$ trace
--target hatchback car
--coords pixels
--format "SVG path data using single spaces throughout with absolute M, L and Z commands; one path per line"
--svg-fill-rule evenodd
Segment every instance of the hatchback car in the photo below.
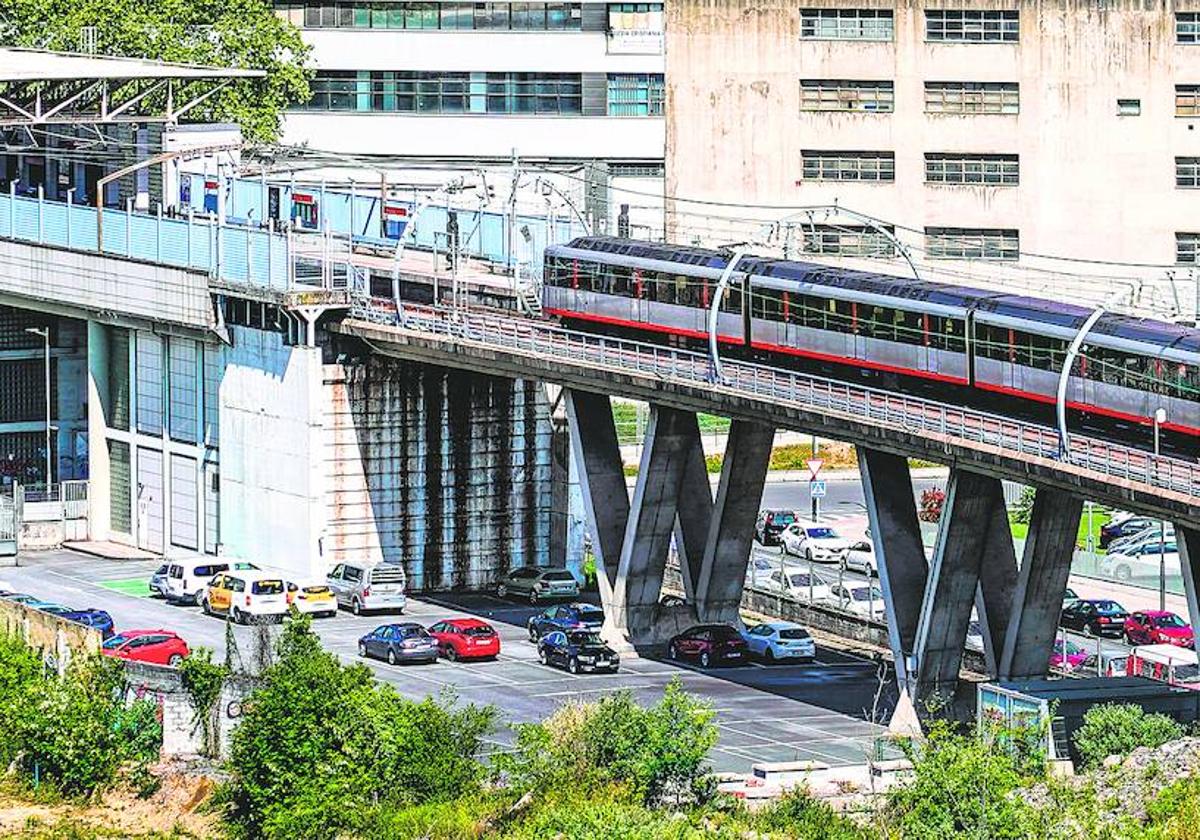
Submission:
M 384 659 L 390 664 L 394 665 L 400 662 L 419 662 L 429 664 L 437 661 L 438 655 L 438 645 L 436 639 L 425 630 L 421 625 L 412 623 L 382 625 L 358 639 L 358 654 L 362 657 L 372 657 Z
M 160 629 L 143 629 L 141 630 L 128 630 L 113 636 L 104 642 L 101 649 L 103 654 L 125 660 L 172 666 L 178 666 L 190 653 L 187 643 L 174 632 Z
M 61 618 L 93 628 L 100 632 L 103 639 L 108 639 L 114 635 L 114 623 L 110 614 L 104 610 L 90 609 L 78 610 L 58 604 L 38 602 L 28 605 L 34 608 Z
M 512 597 L 526 599 L 533 604 L 546 600 L 574 598 L 580 596 L 580 584 L 572 573 L 562 568 L 547 568 L 524 566 L 511 570 L 496 585 L 496 595 L 501 598 Z
M 585 630 L 556 630 L 538 641 L 538 656 L 542 664 L 563 667 L 573 674 L 577 674 L 583 671 L 605 671 L 616 672 L 619 667 L 619 655 L 605 644 L 597 632 Z
M 875 585 L 857 584 L 835 584 L 830 585 L 830 603 L 837 608 L 867 620 L 885 621 L 885 605 L 881 589 Z
M 777 571 L 770 573 L 762 587 L 766 590 L 779 593 L 798 601 L 805 603 L 827 602 L 831 596 L 830 585 L 817 575 L 789 568 L 783 572 Z
M 806 629 L 792 622 L 776 621 L 762 623 L 747 629 L 742 634 L 750 654 L 761 658 L 769 663 L 780 660 L 797 659 L 812 661 L 815 657 L 815 643 Z
M 428 632 L 436 641 L 440 655 L 452 661 L 463 659 L 496 658 L 499 654 L 501 647 L 500 638 L 491 625 L 477 618 L 457 618 L 438 622 L 428 628 Z
M 1123 633 L 1128 612 L 1117 602 L 1107 599 L 1077 599 L 1062 609 L 1059 625 L 1067 629 L 1078 631 L 1090 636 L 1105 636 L 1120 637 Z
M 319 584 L 299 584 L 288 580 L 287 585 L 288 592 L 287 596 L 289 605 L 294 606 L 299 613 L 321 617 L 333 617 L 337 613 L 338 605 L 332 591 L 327 585 Z
M 705 668 L 721 664 L 739 664 L 747 658 L 747 646 L 739 631 L 730 625 L 720 624 L 705 624 L 691 627 L 671 639 L 667 646 L 667 655 L 670 660 L 693 659 L 698 660 L 700 665 Z
M 778 544 L 781 532 L 796 521 L 796 515 L 794 511 L 781 509 L 768 509 L 761 511 L 756 522 L 754 538 L 762 545 L 774 545 Z
M 1148 544 L 1143 545 L 1130 553 L 1112 551 L 1099 557 L 1096 567 L 1098 573 L 1124 583 L 1136 577 L 1144 578 L 1148 577 L 1155 578 L 1160 574 L 1160 567 L 1165 566 L 1168 574 L 1180 572 L 1180 557 L 1175 539 L 1171 537 L 1163 544 L 1156 540 Z
M 599 607 L 584 603 L 572 603 L 548 608 L 530 618 L 526 624 L 530 640 L 535 642 L 548 633 L 557 630 L 580 629 L 598 631 L 604 626 L 604 611 Z
M 148 582 L 148 588 L 152 595 L 165 598 L 167 590 L 167 578 L 170 564 L 162 563 L 151 576 Z
M 1081 667 L 1088 657 L 1088 651 L 1067 639 L 1064 646 L 1063 638 L 1059 637 L 1054 640 L 1052 652 L 1049 659 L 1049 666 L 1065 671 L 1075 671 Z
M 201 596 L 200 604 L 206 614 L 224 615 L 235 623 L 246 623 L 267 620 L 281 620 L 289 609 L 285 579 L 266 571 L 239 571 L 218 574 L 209 582 Z
M 842 562 L 850 549 L 850 542 L 842 537 L 837 531 L 826 525 L 805 525 L 794 523 L 784 530 L 779 537 L 782 551 L 787 554 L 803 558 L 811 562 L 833 563 Z
M 877 576 L 878 568 L 872 544 L 869 540 L 862 540 L 850 544 L 842 560 L 842 567 L 847 570 L 860 572 L 869 577 Z
M 1180 647 L 1193 648 L 1194 638 L 1193 628 L 1183 619 L 1171 611 L 1145 610 L 1131 613 L 1124 623 L 1123 631 L 1126 642 L 1130 645 L 1170 644 Z

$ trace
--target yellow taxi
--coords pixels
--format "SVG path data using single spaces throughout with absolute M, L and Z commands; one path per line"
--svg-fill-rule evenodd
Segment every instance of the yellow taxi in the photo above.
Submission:
M 337 614 L 338 608 L 337 599 L 328 585 L 311 583 L 307 584 L 287 581 L 287 596 L 289 605 L 295 607 L 299 613 L 321 617 L 331 617 Z
M 282 619 L 288 609 L 286 581 L 278 575 L 264 570 L 238 570 L 217 574 L 208 583 L 200 596 L 200 605 L 206 614 L 226 616 L 236 623 L 246 623 L 268 619 Z

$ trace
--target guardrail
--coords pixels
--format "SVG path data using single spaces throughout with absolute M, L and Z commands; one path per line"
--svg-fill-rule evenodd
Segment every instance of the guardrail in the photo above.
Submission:
M 1076 434 L 1067 458 L 1060 458 L 1058 432 L 1046 426 L 815 376 L 743 362 L 723 361 L 723 381 L 713 382 L 706 354 L 570 330 L 524 318 L 503 318 L 467 310 L 405 306 L 399 310 L 360 301 L 352 310 L 352 317 L 460 340 L 477 342 L 536 355 L 551 361 L 565 358 L 687 384 L 761 398 L 806 410 L 831 411 L 893 425 L 914 433 L 928 432 L 994 446 L 1016 454 L 1060 461 L 1107 476 L 1143 483 L 1200 498 L 1200 465 Z

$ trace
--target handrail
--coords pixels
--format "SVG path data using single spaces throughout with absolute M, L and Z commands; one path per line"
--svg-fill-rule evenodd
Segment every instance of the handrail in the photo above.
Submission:
M 469 341 L 510 348 L 552 360 L 566 358 L 618 369 L 629 369 L 668 380 L 765 398 L 775 401 L 862 417 L 919 432 L 930 432 L 1000 447 L 1024 455 L 1059 461 L 1058 430 L 1025 421 L 821 377 L 747 362 L 724 361 L 724 381 L 713 384 L 707 354 L 571 330 L 523 318 L 502 317 L 473 311 L 453 313 L 440 307 L 405 306 L 402 313 L 361 300 L 351 309 L 351 318 Z M 1183 460 L 1093 438 L 1078 436 L 1066 463 L 1106 475 L 1200 497 L 1200 467 Z

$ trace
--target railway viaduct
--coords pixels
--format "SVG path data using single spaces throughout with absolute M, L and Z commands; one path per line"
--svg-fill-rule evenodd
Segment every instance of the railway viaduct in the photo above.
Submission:
M 1045 675 L 1085 499 L 1165 518 L 1177 526 L 1184 581 L 1193 622 L 1199 614 L 1195 582 L 1200 565 L 1200 469 L 1095 440 L 1074 438 L 1071 458 L 1059 460 L 1055 433 L 1042 427 L 773 370 L 726 363 L 726 380 L 712 383 L 704 357 L 695 354 L 599 338 L 487 316 L 384 315 L 361 310 L 330 329 L 364 341 L 377 353 L 508 378 L 535 379 L 560 385 L 598 566 L 609 635 L 637 646 L 659 643 L 683 621 L 737 621 L 746 564 L 775 430 L 790 428 L 857 445 L 897 677 L 918 706 L 955 691 L 972 607 L 977 608 L 989 671 L 1005 680 Z M 927 561 L 921 540 L 908 465 L 909 457 L 944 463 L 952 470 L 933 558 Z M 631 498 L 623 472 L 609 396 L 643 399 L 652 405 L 638 477 Z M 1002 494 L 1003 478 L 1033 485 L 1037 491 L 1023 557 L 1017 563 Z M 700 411 L 732 418 L 726 455 L 714 497 L 707 478 L 696 415 Z M 671 535 L 675 534 L 688 604 L 679 616 L 658 606 Z

